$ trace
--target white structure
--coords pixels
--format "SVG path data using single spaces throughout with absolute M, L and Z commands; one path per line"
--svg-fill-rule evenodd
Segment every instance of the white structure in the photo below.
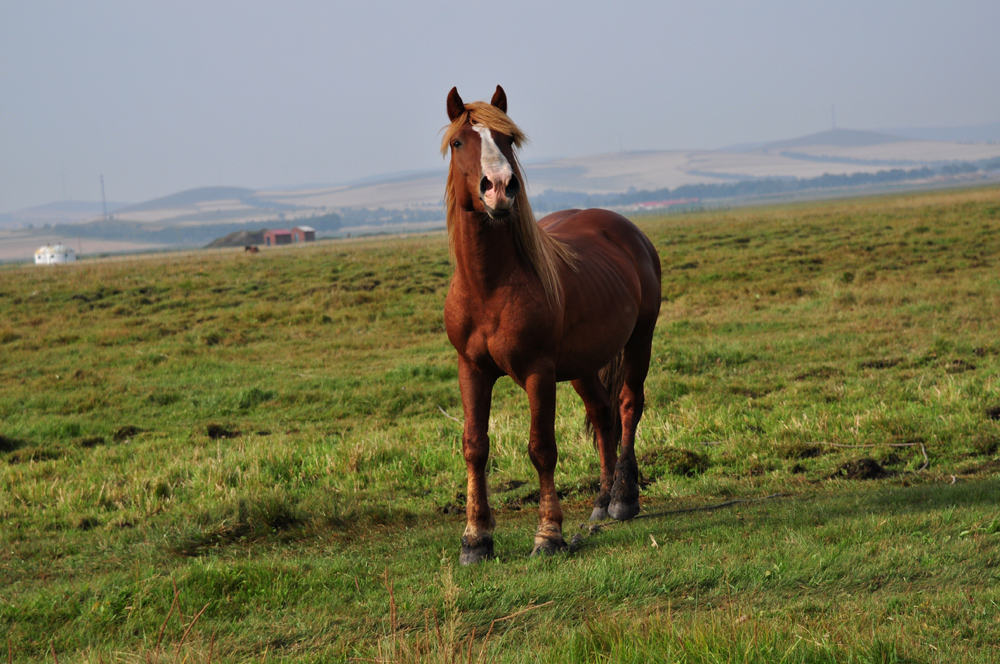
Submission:
M 76 255 L 73 249 L 60 243 L 55 245 L 47 245 L 39 248 L 35 253 L 35 261 L 36 265 L 45 264 L 52 264 L 72 262 L 76 262 Z

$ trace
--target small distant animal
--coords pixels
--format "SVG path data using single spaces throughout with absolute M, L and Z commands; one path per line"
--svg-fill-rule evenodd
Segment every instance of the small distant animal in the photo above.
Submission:
M 244 248 L 245 253 L 249 253 L 256 254 L 260 253 L 258 247 L 249 245 Z

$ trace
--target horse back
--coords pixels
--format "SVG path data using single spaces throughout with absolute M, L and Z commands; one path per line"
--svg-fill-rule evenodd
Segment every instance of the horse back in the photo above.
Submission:
M 555 212 L 539 220 L 539 224 L 551 235 L 571 247 L 578 260 L 577 271 L 585 271 L 592 268 L 595 263 L 605 264 L 616 270 L 620 277 L 636 277 L 640 300 L 654 299 L 658 303 L 660 299 L 661 266 L 658 254 L 648 237 L 631 221 L 617 213 L 602 209 L 573 209 Z
M 545 217 L 538 222 L 548 233 L 571 248 L 576 258 L 576 267 L 563 269 L 561 277 L 565 301 L 560 349 L 561 363 L 573 367 L 579 363 L 571 358 L 606 354 L 612 357 L 638 330 L 651 334 L 659 313 L 661 298 L 661 268 L 657 252 L 643 232 L 625 217 L 606 209 L 560 211 Z

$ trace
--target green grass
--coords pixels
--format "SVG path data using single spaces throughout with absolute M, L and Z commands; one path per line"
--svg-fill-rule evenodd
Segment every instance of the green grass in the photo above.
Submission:
M 592 534 L 578 527 L 589 515 L 598 468 L 576 395 L 561 385 L 556 423 L 567 536 L 583 536 L 575 552 L 546 559 L 528 558 L 536 520 L 537 480 L 526 453 L 527 399 L 509 380 L 497 385 L 492 416 L 491 501 L 497 512 L 496 561 L 467 570 L 456 564 L 466 485 L 458 422 L 461 412 L 454 356 L 443 331 L 442 310 L 450 269 L 444 237 L 320 244 L 251 256 L 221 251 L 0 270 L 0 655 L 27 662 L 335 661 L 994 662 L 1000 654 L 1000 480 L 1000 189 L 989 189 L 641 219 L 662 256 L 664 297 L 638 445 L 646 513 L 781 493 L 783 497 L 715 511 L 680 513 L 619 524 Z M 860 459 L 877 461 L 881 479 L 853 480 Z

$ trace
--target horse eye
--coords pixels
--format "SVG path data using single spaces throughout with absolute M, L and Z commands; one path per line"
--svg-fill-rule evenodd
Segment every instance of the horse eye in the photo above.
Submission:
M 461 147 L 462 146 L 462 142 L 460 140 L 456 140 L 452 142 L 452 147 L 457 149 Z

